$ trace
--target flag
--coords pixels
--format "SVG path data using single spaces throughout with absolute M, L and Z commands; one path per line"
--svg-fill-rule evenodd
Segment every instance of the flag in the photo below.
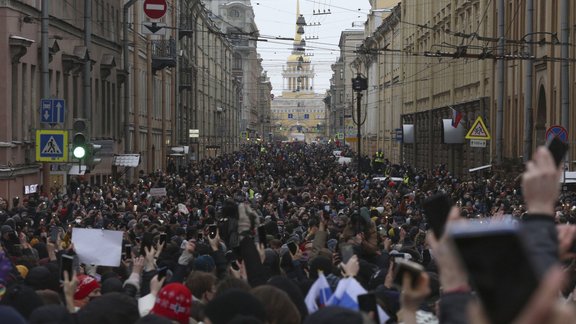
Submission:
M 459 124 L 463 117 L 463 113 L 452 108 L 451 107 L 452 113 L 452 124 L 451 122 L 452 127 L 457 128 Z
M 329 300 L 332 295 L 332 291 L 328 282 L 326 278 L 321 271 L 318 278 L 314 283 L 307 294 L 305 299 L 305 303 L 308 309 L 309 313 L 312 313 L 323 307 L 327 305 L 327 301 Z
M 341 279 L 338 284 L 336 290 L 332 296 L 328 301 L 327 306 L 337 306 L 347 308 L 355 311 L 359 311 L 358 295 L 366 294 L 367 292 L 360 284 L 357 280 L 351 277 L 352 278 Z M 378 305 L 378 312 L 380 323 L 385 323 L 390 318 Z

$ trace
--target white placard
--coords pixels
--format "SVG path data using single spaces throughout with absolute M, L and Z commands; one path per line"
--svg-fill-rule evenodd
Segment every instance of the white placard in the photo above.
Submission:
M 487 145 L 487 141 L 483 140 L 470 140 L 470 147 L 483 148 L 485 148 Z
M 168 195 L 165 187 L 163 188 L 151 188 L 149 192 L 152 197 L 160 197 Z
M 73 228 L 72 237 L 72 241 L 80 262 L 86 264 L 92 264 L 96 265 L 118 267 L 121 261 L 121 256 L 123 232 L 121 231 L 115 231 L 96 229 Z
M 348 157 L 339 157 L 338 163 L 343 164 L 350 164 L 352 162 L 352 158 Z

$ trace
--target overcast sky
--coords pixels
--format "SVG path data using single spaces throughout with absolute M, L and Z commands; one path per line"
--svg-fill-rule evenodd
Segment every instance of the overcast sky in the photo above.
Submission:
M 305 36 L 319 39 L 306 39 L 307 47 L 316 72 L 315 83 L 315 92 L 324 93 L 329 87 L 329 81 L 332 73 L 330 67 L 339 56 L 338 45 L 340 34 L 345 29 L 362 28 L 370 7 L 368 0 L 300 0 L 300 10 L 309 26 L 305 27 Z M 257 26 L 262 36 L 283 37 L 293 38 L 295 33 L 296 9 L 296 0 L 251 0 L 256 17 Z M 270 76 L 273 87 L 273 93 L 279 95 L 282 91 L 282 68 L 291 52 L 292 48 L 292 41 L 269 40 L 268 42 L 258 42 L 258 51 L 263 59 L 263 66 Z M 331 14 L 314 15 L 314 12 L 331 12 Z M 352 27 L 352 22 L 357 22 L 358 27 Z M 320 26 L 311 26 L 318 23 Z

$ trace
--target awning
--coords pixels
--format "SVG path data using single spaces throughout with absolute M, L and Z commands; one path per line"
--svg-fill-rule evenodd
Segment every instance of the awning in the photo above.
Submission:
M 487 169 L 492 167 L 491 163 L 490 165 L 481 166 L 476 168 L 469 169 L 469 171 L 470 173 L 482 170 Z
M 68 172 L 68 175 L 84 175 L 86 171 L 86 166 L 84 165 L 81 166 L 77 164 L 73 164 Z
M 105 157 L 101 157 L 101 162 L 95 165 L 94 169 L 89 171 L 92 174 L 111 174 L 112 172 L 112 167 L 113 157 L 109 156 Z

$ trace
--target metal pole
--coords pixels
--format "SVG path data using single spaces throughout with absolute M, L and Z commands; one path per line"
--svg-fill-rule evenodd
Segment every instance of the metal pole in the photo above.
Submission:
M 89 126 L 90 134 L 93 128 L 91 101 L 91 56 L 92 28 L 92 0 L 84 0 L 84 8 L 85 12 L 84 19 L 84 44 L 86 48 L 87 54 L 88 59 L 84 62 L 83 85 L 83 98 L 84 118 L 86 118 Z M 93 133 L 88 136 L 92 137 Z
M 561 120 L 562 126 L 567 130 L 569 126 L 569 106 L 570 102 L 569 83 L 569 50 L 568 46 L 570 29 L 569 28 L 569 0 L 562 0 L 561 3 L 561 44 L 561 57 L 562 61 L 561 66 Z M 569 165 L 568 163 L 569 159 L 569 154 L 566 154 L 563 165 L 563 186 L 562 190 L 564 191 L 566 180 L 566 172 Z M 569 138 L 567 138 L 567 142 L 570 143 Z
M 570 102 L 569 83 L 569 35 L 570 31 L 569 26 L 569 0 L 562 0 L 560 12 L 561 14 L 561 57 L 562 61 L 561 68 L 561 123 L 564 128 L 568 129 L 569 125 L 569 106 Z
M 130 101 L 129 96 L 130 98 L 130 81 L 129 50 L 128 31 L 129 27 L 128 18 L 129 8 L 139 0 L 129 0 L 123 7 L 123 68 L 127 75 L 124 82 L 124 102 L 123 106 L 124 112 L 124 153 L 126 154 L 130 152 L 130 108 L 129 110 Z M 132 177 L 131 171 L 126 173 L 128 183 L 130 182 Z
M 529 161 L 532 155 L 532 141 L 533 119 L 533 111 L 532 107 L 533 101 L 533 60 L 526 60 L 524 64 L 526 72 L 525 81 L 525 87 L 524 100 L 525 104 L 524 109 L 525 114 L 524 121 L 524 140 L 523 161 L 525 162 Z M 527 55 L 531 58 L 533 50 L 533 46 L 531 43 L 533 30 L 534 8 L 534 0 L 526 0 L 526 32 L 527 36 L 526 39 L 527 43 L 526 48 Z
M 42 45 L 41 50 L 41 61 L 42 83 L 42 98 L 50 98 L 50 93 L 49 62 L 49 39 L 48 35 L 49 21 L 49 0 L 42 1 L 41 38 Z M 42 184 L 43 182 L 42 190 L 44 195 L 48 197 L 50 193 L 49 185 L 50 181 L 50 163 L 42 163 Z M 40 143 L 36 143 L 36 145 L 40 145 Z M 16 125 L 12 126 L 16 128 Z
M 505 63 L 503 58 L 505 49 L 505 0 L 498 0 L 498 35 L 499 39 L 498 48 L 498 54 L 499 58 L 497 64 L 497 101 L 496 132 L 496 162 L 498 165 L 502 163 L 503 145 L 503 121 L 505 81 Z
M 361 91 L 357 91 L 357 133 L 358 167 L 358 204 L 358 208 L 359 210 L 362 204 L 361 187 L 361 178 L 362 172 L 361 167 L 361 128 L 362 124 L 361 119 L 361 103 L 362 95 Z

